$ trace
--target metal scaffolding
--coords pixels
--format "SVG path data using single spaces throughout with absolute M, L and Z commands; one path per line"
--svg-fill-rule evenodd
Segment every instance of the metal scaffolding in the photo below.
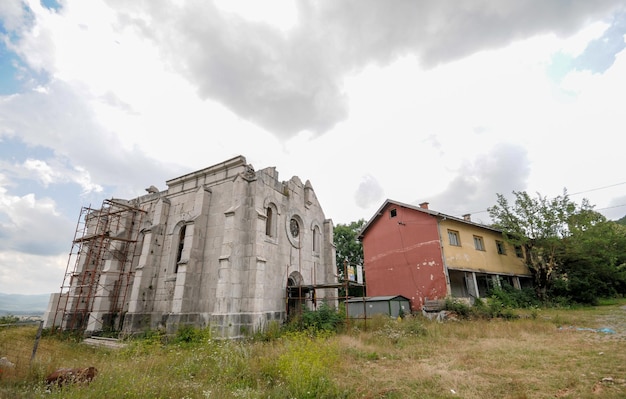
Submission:
M 134 277 L 134 259 L 143 217 L 146 212 L 123 200 L 104 200 L 100 209 L 82 207 L 71 248 L 52 326 L 63 330 L 84 331 L 89 327 L 90 331 L 108 330 L 113 331 L 120 331 L 123 323 L 123 317 L 127 309 L 126 299 Z
M 308 285 L 302 285 L 288 286 L 286 289 L 286 311 L 288 319 L 294 316 L 300 316 L 305 308 L 313 309 L 317 310 L 318 302 L 334 302 L 345 303 L 348 299 L 352 298 L 349 294 L 350 287 L 359 287 L 362 291 L 362 296 L 365 296 L 366 285 L 348 279 L 344 279 L 340 282 L 336 283 L 327 283 Z M 317 290 L 330 290 L 337 291 L 337 295 L 318 297 Z M 346 328 L 349 327 L 351 318 L 346 308 L 345 314 L 346 316 Z M 351 319 L 363 319 L 366 323 L 367 316 L 363 317 L 354 317 Z M 342 294 L 339 290 L 343 290 Z M 308 306 L 309 302 L 312 306 Z

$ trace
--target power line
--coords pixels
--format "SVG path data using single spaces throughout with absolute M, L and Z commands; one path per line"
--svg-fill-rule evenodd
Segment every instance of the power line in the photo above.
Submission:
M 597 211 L 609 209 L 622 207 L 626 206 L 626 204 L 620 204 L 622 205 L 617 205 L 603 208 L 593 209 Z
M 567 195 L 574 196 L 572 195 L 577 195 L 589 192 L 596 191 L 600 190 L 617 186 L 621 185 L 626 184 L 626 182 L 620 182 L 622 183 L 618 183 L 606 186 L 595 188 L 587 190 L 574 193 Z
M 618 186 L 626 184 L 626 181 L 609 185 L 595 188 L 581 191 L 574 193 L 567 193 L 568 196 L 573 196 L 595 191 L 601 190 Z M 598 211 L 610 209 L 622 207 L 626 206 L 626 204 L 618 205 L 595 209 L 593 210 Z M 488 212 L 488 208 L 484 210 L 477 211 L 471 212 L 466 213 L 473 215 Z M 459 218 L 463 215 L 458 215 Z M 457 216 L 456 214 L 452 216 Z

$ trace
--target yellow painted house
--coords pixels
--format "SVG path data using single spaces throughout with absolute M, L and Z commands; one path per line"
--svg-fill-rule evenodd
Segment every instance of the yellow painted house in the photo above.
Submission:
M 490 286 L 500 285 L 504 282 L 518 289 L 532 286 L 531 274 L 524 262 L 524 255 L 522 247 L 515 247 L 505 242 L 500 231 L 484 225 L 473 223 L 469 215 L 465 215 L 463 219 L 447 217 L 439 218 L 439 229 L 442 240 L 442 258 L 448 274 L 450 294 L 454 297 L 484 297 Z

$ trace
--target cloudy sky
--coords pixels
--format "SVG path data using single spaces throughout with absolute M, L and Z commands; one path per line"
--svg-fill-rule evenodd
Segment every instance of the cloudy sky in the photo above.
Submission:
M 166 190 L 165 181 L 242 154 L 257 169 L 275 165 L 283 181 L 295 175 L 311 182 L 327 216 L 337 224 L 370 218 L 386 198 L 413 204 L 428 201 L 432 209 L 456 216 L 471 212 L 474 221 L 488 222 L 487 208 L 495 203 L 497 192 L 508 195 L 514 190 L 556 196 L 566 187 L 575 202 L 587 198 L 609 219 L 626 216 L 626 170 L 623 166 L 626 92 L 626 3 L 622 0 L 474 0 L 470 1 L 356 0 L 179 0 L 175 1 L 135 0 L 1 0 L 0 11 L 0 293 L 38 293 L 59 292 L 81 206 L 99 206 L 104 198 L 136 198 L 151 184 Z

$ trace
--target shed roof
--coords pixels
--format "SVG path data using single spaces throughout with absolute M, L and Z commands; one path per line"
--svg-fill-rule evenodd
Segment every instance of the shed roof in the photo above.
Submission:
M 351 298 L 344 301 L 350 303 L 355 302 L 380 302 L 396 300 L 404 300 L 409 301 L 409 299 L 401 295 L 392 295 L 388 296 L 381 296 L 365 297 Z

